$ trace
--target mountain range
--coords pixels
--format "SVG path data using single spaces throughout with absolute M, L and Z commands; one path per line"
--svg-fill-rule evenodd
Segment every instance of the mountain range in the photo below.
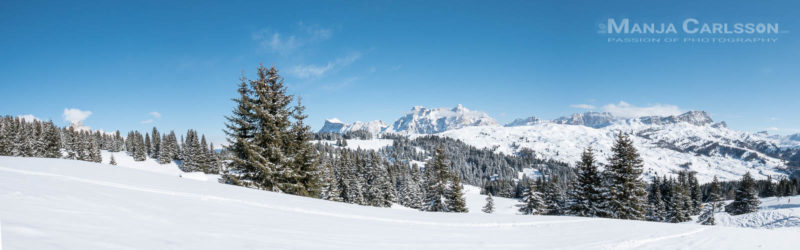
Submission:
M 455 108 L 428 108 L 417 106 L 396 120 L 391 126 L 381 121 L 344 123 L 336 119 L 328 119 L 320 132 L 344 133 L 349 131 L 364 130 L 376 135 L 385 134 L 397 134 L 412 137 L 434 134 L 461 140 L 470 145 L 482 148 L 492 148 L 496 153 L 514 154 L 526 149 L 534 151 L 538 157 L 571 163 L 578 160 L 582 151 L 588 147 L 593 148 L 601 164 L 608 157 L 615 138 L 620 132 L 630 133 L 644 161 L 647 176 L 672 174 L 680 170 L 688 169 L 697 172 L 701 181 L 709 181 L 714 175 L 724 180 L 737 179 L 747 171 L 760 178 L 784 176 L 800 166 L 800 134 L 786 136 L 772 135 L 763 132 L 753 133 L 729 129 L 725 122 L 714 122 L 709 113 L 704 111 L 690 111 L 679 115 L 661 116 L 620 117 L 604 112 L 584 112 L 549 120 L 532 117 L 517 119 L 505 125 L 499 125 L 497 121 L 484 112 L 470 110 L 458 104 Z

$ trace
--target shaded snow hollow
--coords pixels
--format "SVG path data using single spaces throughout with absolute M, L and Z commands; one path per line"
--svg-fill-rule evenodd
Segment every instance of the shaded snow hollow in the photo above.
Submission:
M 736 228 L 558 216 L 530 216 L 506 214 L 502 199 L 497 199 L 498 214 L 471 213 L 465 214 L 429 213 L 414 210 L 367 207 L 250 189 L 211 182 L 180 178 L 166 172 L 148 171 L 132 166 L 125 167 L 58 159 L 0 157 L 0 231 L 3 247 L 7 249 L 324 249 L 628 249 L 636 248 L 687 249 L 796 249 L 797 230 L 757 230 Z M 481 197 L 469 186 L 467 199 L 470 210 L 475 210 L 483 204 Z

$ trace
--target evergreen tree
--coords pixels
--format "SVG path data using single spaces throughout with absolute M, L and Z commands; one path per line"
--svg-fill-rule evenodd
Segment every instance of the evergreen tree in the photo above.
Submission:
M 321 170 L 322 183 L 323 183 L 320 195 L 320 198 L 327 200 L 336 201 L 343 201 L 342 197 L 342 193 L 340 188 L 340 184 L 337 180 L 334 168 L 333 163 L 329 161 L 327 161 L 320 165 Z M 330 160 L 330 157 L 325 158 Z
M 151 153 L 150 157 L 154 159 L 160 160 L 161 159 L 159 154 L 161 151 L 161 143 L 162 136 L 155 126 L 154 128 L 153 126 L 152 133 L 152 141 L 151 146 L 149 150 Z
M 248 80 L 242 77 L 239 89 L 240 97 L 234 100 L 238 105 L 228 120 L 226 132 L 231 145 L 229 149 L 233 154 L 233 161 L 224 177 L 228 183 L 247 186 L 267 190 L 310 196 L 317 196 L 319 191 L 315 157 L 309 143 L 310 137 L 307 126 L 303 125 L 303 107 L 299 104 L 294 108 L 289 107 L 294 97 L 286 93 L 286 88 L 276 69 L 259 66 L 257 80 Z
M 691 214 L 696 215 L 700 214 L 702 205 L 702 191 L 699 182 L 696 177 L 696 172 L 688 172 L 688 183 L 689 193 L 691 201 L 691 208 L 692 206 Z
M 89 155 L 88 160 L 92 162 L 95 162 L 100 163 L 102 160 L 101 152 L 100 147 L 97 141 L 92 136 L 88 139 L 90 140 L 89 145 Z
M 660 222 L 665 220 L 666 208 L 663 199 L 661 189 L 661 182 L 657 176 L 653 177 L 648 196 L 648 202 L 649 208 L 647 214 L 647 219 L 651 221 L 656 221 Z
M 62 158 L 61 147 L 61 137 L 59 129 L 51 122 L 48 123 L 45 129 L 44 140 L 44 157 L 49 158 Z
M 558 183 L 558 178 L 555 176 L 551 176 L 549 180 L 545 182 L 544 189 L 544 214 L 551 215 L 560 215 L 564 213 L 565 201 L 563 194 L 563 191 Z
M 117 164 L 116 160 L 115 159 L 113 154 L 112 153 L 109 164 L 112 165 L 116 166 Z
M 607 207 L 613 218 L 637 220 L 641 220 L 645 218 L 646 197 L 647 193 L 641 180 L 641 176 L 643 167 L 642 161 L 634 146 L 632 141 L 627 134 L 620 133 L 612 150 L 613 154 L 608 161 L 609 163 L 606 172 L 608 179 L 608 193 L 609 197 Z
M 578 216 L 591 217 L 599 216 L 603 217 L 607 215 L 604 211 L 602 205 L 604 201 L 604 195 L 605 191 L 603 185 L 603 180 L 601 175 L 597 168 L 592 148 L 586 148 L 582 154 L 581 161 L 577 163 L 577 177 L 574 183 L 570 194 L 572 202 L 569 208 L 569 214 Z
M 777 195 L 778 193 L 776 185 L 773 182 L 773 180 L 771 176 L 767 176 L 767 180 L 763 181 L 764 185 L 761 192 L 760 197 L 773 197 Z
M 735 197 L 733 202 L 726 206 L 726 212 L 735 215 L 749 213 L 757 211 L 760 204 L 760 201 L 757 196 L 757 192 L 755 186 L 755 181 L 748 171 L 742 178 L 739 185 L 735 191 Z
M 719 181 L 715 175 L 710 186 L 708 203 L 709 201 L 709 206 L 705 208 L 703 212 L 699 218 L 698 217 L 698 222 L 704 225 L 715 225 L 715 217 L 716 210 L 722 206 L 721 187 Z
M 287 148 L 286 154 L 291 160 L 288 167 L 289 171 L 283 171 L 280 187 L 285 192 L 305 196 L 315 197 L 319 194 L 320 188 L 317 165 L 317 157 L 311 141 L 312 133 L 309 127 L 303 122 L 308 116 L 304 114 L 305 108 L 302 104 L 302 100 L 299 97 L 291 115 L 294 121 L 288 134 L 290 138 Z M 386 191 L 386 176 L 381 175 L 381 182 L 384 199 L 389 198 L 393 199 Z M 390 200 L 386 200 L 382 206 L 390 206 Z M 375 156 L 376 160 L 380 157 Z M 378 162 L 377 165 L 383 165 Z
M 152 154 L 151 147 L 152 149 L 152 144 L 151 142 L 149 133 L 147 133 L 145 134 L 144 145 L 144 150 L 146 154 L 146 156 L 151 156 Z
M 460 180 L 457 175 L 453 174 L 451 179 L 448 192 L 445 194 L 447 195 L 446 200 L 447 210 L 450 212 L 455 212 L 462 213 L 469 212 L 467 207 L 463 195 L 463 187 Z
M 161 145 L 158 149 L 157 155 L 158 155 L 157 161 L 158 159 L 159 164 L 166 164 L 172 161 L 172 157 L 169 151 L 169 142 L 167 138 L 167 135 L 164 135 L 161 140 L 162 141 Z
M 672 182 L 672 208 L 670 216 L 670 222 L 675 223 L 685 222 L 690 220 L 691 201 L 688 194 L 687 185 L 681 181 L 676 182 Z
M 444 146 L 440 144 L 434 153 L 433 160 L 426 165 L 426 178 L 425 197 L 422 209 L 423 211 L 442 212 L 447 212 L 446 197 L 447 186 L 445 180 L 448 180 L 447 165 L 444 150 Z
M 138 132 L 134 132 L 134 142 L 133 140 L 132 145 L 134 148 L 134 160 L 137 161 L 142 161 L 146 160 L 146 147 L 145 145 L 143 136 L 137 131 Z
M 490 213 L 490 214 L 494 212 L 494 202 L 491 193 L 488 193 L 486 199 L 486 204 L 483 208 L 482 211 L 485 213 Z
M 541 214 L 544 206 L 544 201 L 541 196 L 541 192 L 536 191 L 536 186 L 532 183 L 525 191 L 522 197 L 519 211 L 523 214 L 528 215 L 536 215 Z

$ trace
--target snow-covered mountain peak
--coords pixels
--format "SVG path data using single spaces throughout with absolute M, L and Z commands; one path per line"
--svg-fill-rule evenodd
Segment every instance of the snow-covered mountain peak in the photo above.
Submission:
M 647 124 L 653 124 L 657 125 L 681 123 L 682 122 L 698 126 L 703 126 L 708 125 L 713 123 L 713 120 L 707 112 L 703 111 L 691 111 L 675 116 L 675 115 L 663 117 L 664 116 L 651 116 L 638 118 L 644 123 Z
M 461 104 L 456 104 L 458 105 L 451 110 L 454 112 L 469 112 L 469 110 Z
M 581 125 L 596 128 L 608 126 L 613 122 L 621 119 L 607 112 L 593 112 L 589 112 L 581 113 L 576 113 L 568 117 L 567 116 L 558 118 L 552 121 L 557 124 Z
M 505 125 L 507 127 L 526 126 L 530 126 L 541 123 L 543 121 L 538 118 L 534 116 L 530 116 L 532 117 L 524 118 L 519 118 Z
M 394 122 L 391 128 L 391 132 L 410 134 L 433 134 L 469 126 L 498 126 L 497 121 L 484 112 L 470 110 L 460 104 L 451 109 L 443 108 L 433 108 L 433 109 L 416 106 L 408 113 Z
M 366 131 L 372 134 L 377 134 L 381 132 L 388 127 L 388 124 L 380 120 L 376 120 L 367 122 L 357 121 L 351 124 L 347 124 L 343 122 L 336 118 L 329 118 L 331 119 L 326 119 L 325 123 L 319 131 L 321 133 L 345 133 L 353 131 Z

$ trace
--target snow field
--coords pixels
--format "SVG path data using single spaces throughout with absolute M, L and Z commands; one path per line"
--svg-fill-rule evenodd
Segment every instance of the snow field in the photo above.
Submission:
M 501 208 L 513 202 L 496 197 L 497 214 L 486 214 L 479 212 L 484 203 L 483 196 L 476 194 L 476 187 L 467 187 L 467 202 L 473 212 L 465 214 L 429 213 L 413 210 L 367 207 L 250 189 L 207 181 L 197 181 L 155 171 L 68 160 L 29 158 L 0 157 L 0 213 L 2 244 L 7 249 L 319 249 L 627 249 L 701 249 L 705 248 L 728 249 L 795 249 L 797 230 L 759 230 L 736 228 L 558 216 L 529 216 L 506 214 L 511 209 Z

